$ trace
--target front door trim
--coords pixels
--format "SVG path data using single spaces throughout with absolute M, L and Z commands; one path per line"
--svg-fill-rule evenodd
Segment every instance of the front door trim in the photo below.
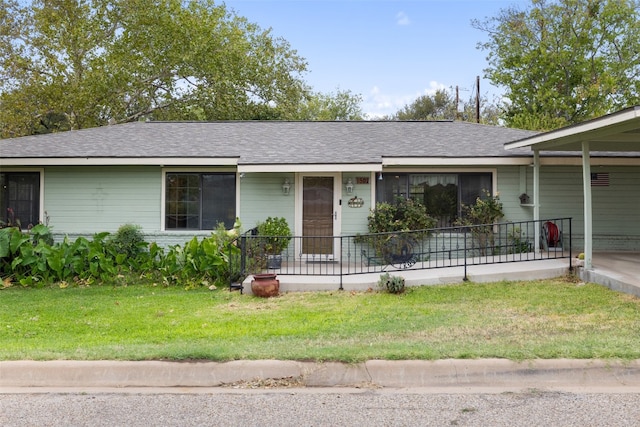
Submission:
M 329 177 L 333 178 L 333 210 L 334 214 L 333 229 L 333 236 L 339 236 L 341 228 L 341 187 L 341 173 L 337 172 L 303 172 L 296 173 L 295 180 L 295 235 L 298 236 L 303 236 L 303 194 L 304 188 L 303 183 L 304 177 Z M 339 247 L 337 239 L 333 239 L 333 259 L 338 261 Z M 297 248 L 296 255 L 300 257 L 304 257 L 312 254 L 303 254 L 301 248 Z

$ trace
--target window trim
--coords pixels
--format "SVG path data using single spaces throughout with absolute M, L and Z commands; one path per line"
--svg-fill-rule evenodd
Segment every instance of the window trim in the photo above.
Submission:
M 0 168 L 0 172 L 5 173 L 39 173 L 39 192 L 38 199 L 39 206 L 38 219 L 39 223 L 44 223 L 43 219 L 45 210 L 44 203 L 45 199 L 44 195 L 45 193 L 45 189 L 44 168 Z M 27 230 L 24 227 L 23 230 Z
M 236 169 L 227 167 L 223 168 L 203 167 L 169 167 L 161 169 L 161 195 L 160 218 L 160 230 L 164 232 L 179 233 L 187 232 L 192 233 L 209 232 L 212 230 L 202 229 L 184 229 L 176 228 L 166 229 L 166 184 L 167 174 L 172 173 L 190 173 L 194 174 L 217 173 L 233 173 L 236 178 L 235 210 L 237 217 L 239 212 L 239 177 Z
M 491 188 L 492 195 L 498 194 L 498 168 L 466 168 L 462 169 L 458 168 L 391 168 L 386 168 L 382 171 L 383 175 L 383 179 L 386 174 L 391 175 L 395 173 L 400 173 L 409 175 L 414 174 L 474 174 L 478 173 L 487 174 L 491 174 L 492 184 L 491 182 L 492 190 Z M 376 188 L 374 191 L 374 204 L 378 204 L 377 195 L 378 194 L 377 187 L 377 180 L 376 182 Z

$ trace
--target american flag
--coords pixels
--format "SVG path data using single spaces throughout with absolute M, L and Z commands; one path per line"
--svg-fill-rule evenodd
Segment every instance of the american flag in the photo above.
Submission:
M 601 186 L 609 186 L 609 173 L 591 173 L 591 185 L 592 187 Z

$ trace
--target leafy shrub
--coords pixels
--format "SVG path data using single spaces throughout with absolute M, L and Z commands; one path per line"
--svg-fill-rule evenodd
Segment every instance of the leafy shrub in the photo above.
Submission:
M 199 285 L 227 285 L 237 278 L 232 275 L 240 275 L 239 271 L 230 269 L 230 259 L 239 256 L 240 250 L 234 243 L 239 233 L 240 224 L 237 220 L 233 229 L 229 231 L 225 229 L 224 224 L 220 224 L 212 235 L 201 240 L 195 237 L 183 246 L 179 245 L 171 246 L 159 263 L 159 269 L 166 284 L 181 284 L 187 287 L 191 287 Z
M 94 279 L 106 280 L 110 279 L 118 273 L 116 262 L 125 260 L 126 256 L 114 257 L 113 253 L 107 251 L 109 246 L 105 244 L 104 240 L 108 233 L 97 234 L 92 241 L 82 237 L 77 238 L 73 243 L 66 238 L 58 244 L 51 245 L 47 243 L 46 239 L 38 239 L 15 228 L 11 235 L 8 249 L 0 243 L 1 273 L 3 277 L 11 277 L 19 283 L 25 286 L 75 280 L 78 281 Z M 0 237 L 0 241 L 4 241 L 4 237 Z
M 8 227 L 0 229 L 0 274 L 2 277 L 13 276 L 18 276 L 23 277 L 32 275 L 36 281 L 43 273 L 46 277 L 49 272 L 46 256 L 53 241 L 52 235 L 50 229 L 42 224 L 38 224 L 29 231 L 23 231 L 16 227 Z
M 503 208 L 503 204 L 500 202 L 499 195 L 492 196 L 488 191 L 483 190 L 483 195 L 477 198 L 474 204 L 469 206 L 463 206 L 463 217 L 458 221 L 458 225 L 471 225 L 492 224 L 497 222 L 504 217 Z
M 49 244 L 50 229 L 40 224 L 27 233 L 13 227 L 0 229 L 0 277 L 9 279 L 4 284 L 15 282 L 25 286 L 38 286 L 59 282 L 63 283 L 70 282 L 89 284 L 99 281 L 103 283 L 128 282 L 117 278 L 142 277 L 154 279 L 159 275 L 165 284 L 179 284 L 188 287 L 213 283 L 228 285 L 233 275 L 240 276 L 240 268 L 231 269 L 230 260 L 239 257 L 239 249 L 235 244 L 240 225 L 237 221 L 234 229 L 227 231 L 222 223 L 211 236 L 199 241 L 195 237 L 183 246 L 176 245 L 166 252 L 155 243 L 146 245 L 137 226 L 123 226 L 115 237 L 106 232 L 95 234 L 91 240 L 81 237 L 72 242 L 67 238 L 56 244 Z
M 129 224 L 125 224 L 120 226 L 116 233 L 111 237 L 110 242 L 118 253 L 127 255 L 129 257 L 135 257 L 140 253 L 145 250 L 148 245 L 144 238 L 140 225 Z
M 289 244 L 292 237 L 292 233 L 285 218 L 281 217 L 269 217 L 264 221 L 257 224 L 258 236 L 266 236 L 264 243 L 264 248 L 266 253 L 276 255 L 281 253 Z
M 427 214 L 426 206 L 412 199 L 397 198 L 395 204 L 383 203 L 377 203 L 375 208 L 370 213 L 368 217 L 368 230 L 370 235 L 356 237 L 355 242 L 365 244 L 373 248 L 377 256 L 382 258 L 386 263 L 391 264 L 406 262 L 412 258 L 412 249 L 419 240 L 427 236 L 430 229 L 435 226 L 436 220 Z
M 508 232 L 509 252 L 514 254 L 521 253 L 525 253 L 530 251 L 530 245 L 527 239 L 526 234 L 522 231 L 520 227 L 514 227 Z
M 48 245 L 53 245 L 54 241 L 52 233 L 50 227 L 46 226 L 42 224 L 38 224 L 30 229 L 29 234 L 31 235 L 32 241 L 36 244 L 42 241 Z
M 395 204 L 383 203 L 377 203 L 375 208 L 370 213 L 368 217 L 368 231 L 371 233 L 378 233 L 400 231 L 426 230 L 435 226 L 436 220 L 428 215 L 426 208 L 423 204 L 412 199 L 397 198 Z
M 390 293 L 397 294 L 405 292 L 405 279 L 401 276 L 392 276 L 388 273 L 384 273 L 386 274 L 381 275 L 378 282 L 378 286 L 383 289 Z
M 492 196 L 488 191 L 484 190 L 482 197 L 478 197 L 473 205 L 469 206 L 463 206 L 463 217 L 456 221 L 456 225 L 467 226 L 471 226 L 470 230 L 475 244 L 479 249 L 481 255 L 486 255 L 489 248 L 494 248 L 495 244 L 493 225 L 504 217 L 503 210 L 503 206 L 499 199 L 499 195 Z

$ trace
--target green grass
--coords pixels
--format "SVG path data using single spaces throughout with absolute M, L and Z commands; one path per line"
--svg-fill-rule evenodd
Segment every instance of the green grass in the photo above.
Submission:
M 529 282 L 508 282 L 410 288 L 403 294 L 340 291 L 311 293 L 288 293 L 276 298 L 263 299 L 222 290 L 167 288 L 142 285 L 121 287 L 104 286 L 28 289 L 12 287 L 0 291 L 0 360 L 101 359 L 145 360 L 150 359 L 204 359 L 221 361 L 239 359 L 331 360 L 352 362 L 374 359 L 504 358 L 516 360 L 539 358 L 601 358 L 640 359 L 640 299 L 590 284 L 585 285 L 565 280 Z

